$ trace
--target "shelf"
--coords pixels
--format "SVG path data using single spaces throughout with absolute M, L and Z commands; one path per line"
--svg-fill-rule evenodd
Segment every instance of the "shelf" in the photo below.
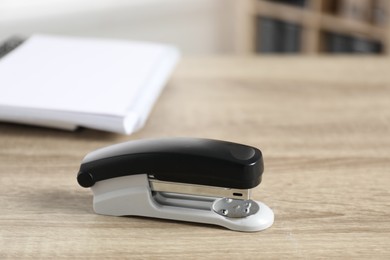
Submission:
M 360 35 L 382 41 L 386 40 L 388 32 L 388 29 L 381 27 L 375 26 L 371 24 L 349 19 L 344 19 L 336 16 L 330 15 L 321 15 L 320 20 L 321 25 L 321 29 L 347 34 L 354 35 Z
M 317 16 L 311 11 L 305 8 L 291 6 L 289 5 L 284 5 L 279 3 L 275 3 L 264 1 L 255 1 L 255 14 L 257 15 L 274 18 L 293 23 L 297 23 L 303 25 L 309 25 L 318 20 Z
M 246 41 L 247 51 L 252 52 L 260 49 L 255 45 L 256 38 L 259 43 L 259 37 L 255 35 L 259 30 L 254 29 L 258 24 L 258 17 L 274 20 L 278 23 L 286 23 L 301 26 L 300 40 L 301 44 L 300 52 L 304 54 L 311 54 L 320 53 L 323 49 L 323 33 L 326 32 L 345 35 L 349 37 L 355 37 L 358 39 L 363 39 L 369 41 L 377 41 L 382 47 L 382 54 L 390 54 L 390 32 L 388 24 L 374 24 L 371 17 L 367 17 L 367 21 L 358 20 L 345 17 L 337 10 L 337 6 L 341 6 L 342 2 L 325 0 L 306 0 L 306 6 L 295 6 L 276 2 L 261 0 L 247 0 L 246 11 L 247 16 L 252 17 L 246 25 L 249 29 L 246 30 L 248 37 L 252 38 Z M 390 1 L 386 1 L 386 7 L 385 14 L 390 12 Z M 369 5 L 365 2 L 365 7 L 370 6 L 373 8 L 373 1 Z M 365 13 L 374 12 L 374 9 L 368 11 Z M 343 4 L 351 4 L 350 0 Z M 251 31 L 253 35 L 248 35 Z

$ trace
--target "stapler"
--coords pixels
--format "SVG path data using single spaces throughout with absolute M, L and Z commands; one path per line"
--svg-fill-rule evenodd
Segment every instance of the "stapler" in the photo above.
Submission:
M 232 230 L 249 232 L 263 230 L 271 226 L 274 220 L 273 211 L 263 203 L 251 199 L 251 190 L 260 184 L 263 171 L 263 160 L 261 151 L 257 148 L 235 143 L 217 140 L 193 138 L 164 138 L 162 139 L 148 139 L 126 142 L 99 149 L 86 155 L 82 162 L 77 178 L 78 183 L 85 188 L 90 187 L 93 193 L 93 207 L 95 212 L 99 214 L 117 216 L 140 216 L 212 224 L 222 226 Z

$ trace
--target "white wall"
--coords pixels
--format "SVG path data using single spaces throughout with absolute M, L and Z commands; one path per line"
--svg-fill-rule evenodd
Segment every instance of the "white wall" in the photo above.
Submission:
M 168 43 L 176 45 L 186 54 L 199 54 L 222 53 L 230 52 L 234 49 L 232 27 L 233 0 L 116 0 L 0 0 L 0 41 L 12 35 L 28 36 L 34 33 L 44 33 L 101 37 L 109 37 L 125 39 L 155 41 Z

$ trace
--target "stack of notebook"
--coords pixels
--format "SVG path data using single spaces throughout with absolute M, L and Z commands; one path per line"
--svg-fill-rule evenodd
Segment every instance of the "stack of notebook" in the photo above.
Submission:
M 179 53 L 177 49 L 166 45 L 140 42 L 133 42 L 117 40 L 91 39 L 57 36 L 35 35 L 22 42 L 13 41 L 3 44 L 3 52 L 0 58 L 0 120 L 4 121 L 38 125 L 72 130 L 80 126 L 125 134 L 129 134 L 141 128 L 144 124 L 152 107 L 170 76 L 179 58 Z

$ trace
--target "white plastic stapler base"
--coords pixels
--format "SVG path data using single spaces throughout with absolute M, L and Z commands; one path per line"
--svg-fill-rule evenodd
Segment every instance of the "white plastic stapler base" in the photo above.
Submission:
M 94 196 L 93 203 L 94 211 L 99 214 L 117 216 L 140 216 L 167 219 L 212 224 L 222 226 L 232 230 L 249 232 L 260 231 L 269 227 L 273 224 L 274 218 L 273 212 L 268 206 L 263 203 L 255 201 L 259 207 L 258 211 L 252 215 L 240 218 L 227 217 L 216 213 L 212 208 L 213 202 L 219 198 L 212 198 L 200 200 L 186 200 L 189 204 L 185 205 L 178 199 L 162 196 L 166 203 L 161 203 L 157 196 L 151 191 L 147 174 L 139 174 L 109 179 L 97 182 L 92 188 Z

